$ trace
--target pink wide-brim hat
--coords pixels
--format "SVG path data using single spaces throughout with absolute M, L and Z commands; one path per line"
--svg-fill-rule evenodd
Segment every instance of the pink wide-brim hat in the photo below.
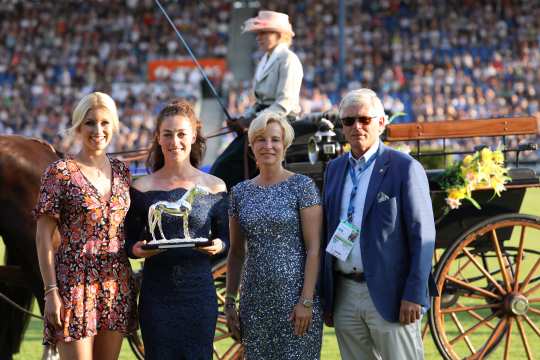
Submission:
M 274 31 L 281 33 L 288 33 L 294 37 L 294 33 L 291 25 L 289 21 L 289 16 L 283 13 L 272 11 L 259 11 L 258 16 L 245 21 L 242 32 Z

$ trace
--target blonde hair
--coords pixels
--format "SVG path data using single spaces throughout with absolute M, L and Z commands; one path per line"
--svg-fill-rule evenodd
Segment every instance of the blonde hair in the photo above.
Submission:
M 101 108 L 107 109 L 110 113 L 112 117 L 112 124 L 114 133 L 119 132 L 119 119 L 116 105 L 113 99 L 107 94 L 100 92 L 94 92 L 83 97 L 79 102 L 75 108 L 72 115 L 71 127 L 66 130 L 67 133 L 72 135 L 79 127 L 81 125 L 89 111 L 94 109 Z
M 269 123 L 273 122 L 279 124 L 283 131 L 283 142 L 285 150 L 291 145 L 294 139 L 294 130 L 288 122 L 285 117 L 278 114 L 269 112 L 265 113 L 263 112 L 252 121 L 249 127 L 248 132 L 248 139 L 251 146 L 256 136 L 265 131 Z
M 292 34 L 291 34 L 287 32 L 280 32 L 280 38 L 279 43 L 283 43 L 287 45 L 287 47 L 290 47 L 292 44 L 293 38 Z

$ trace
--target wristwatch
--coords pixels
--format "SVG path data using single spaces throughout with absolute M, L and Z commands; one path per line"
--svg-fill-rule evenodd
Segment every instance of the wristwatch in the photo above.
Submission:
M 312 308 L 313 306 L 313 299 L 309 299 L 301 297 L 300 299 L 300 303 L 307 308 Z

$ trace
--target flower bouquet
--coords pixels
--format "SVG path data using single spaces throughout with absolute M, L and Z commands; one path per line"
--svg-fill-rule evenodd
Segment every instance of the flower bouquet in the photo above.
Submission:
M 470 201 L 476 208 L 481 209 L 480 205 L 472 196 L 473 191 L 479 189 L 494 189 L 494 196 L 500 196 L 501 192 L 506 190 L 505 184 L 511 179 L 508 175 L 508 170 L 504 165 L 504 156 L 500 149 L 493 151 L 488 148 L 483 149 L 465 157 L 462 161 L 455 163 L 445 170 L 438 182 L 441 188 L 447 192 L 446 202 L 450 209 L 456 209 L 460 207 L 463 199 Z

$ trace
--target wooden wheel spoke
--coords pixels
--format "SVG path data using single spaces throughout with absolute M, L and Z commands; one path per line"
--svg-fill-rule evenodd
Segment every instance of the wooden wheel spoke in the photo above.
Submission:
M 464 288 L 483 295 L 486 297 L 489 297 L 497 300 L 501 300 L 501 296 L 498 295 L 492 292 L 478 287 L 465 282 L 447 274 L 446 279 L 453 282 L 458 285 Z
M 527 315 L 523 315 L 523 317 L 525 320 L 534 331 L 537 335 L 538 336 L 540 337 L 540 330 L 534 323 Z
M 525 291 L 524 294 L 526 296 L 528 296 L 533 293 L 540 288 L 540 282 L 531 288 Z M 526 289 L 524 288 L 522 288 L 522 291 Z
M 433 257 L 434 265 L 435 265 L 439 262 L 440 256 L 438 254 L 436 250 L 433 253 Z
M 442 309 L 439 311 L 444 314 L 449 313 L 465 312 L 490 308 L 493 308 L 500 307 L 500 303 L 497 303 L 493 304 L 488 304 L 472 306 L 461 306 L 461 305 L 454 307 Z
M 524 239 L 526 230 L 526 226 L 522 226 L 521 230 L 520 239 L 517 257 L 516 263 L 516 267 L 514 281 L 514 287 L 513 291 L 516 292 L 519 290 L 519 277 L 521 269 L 522 261 L 523 261 L 524 243 Z
M 504 356 L 503 359 L 505 360 L 509 359 L 509 353 L 511 341 L 511 336 L 513 324 L 513 321 L 509 320 L 511 321 L 508 321 L 508 327 L 506 335 L 504 352 Z
M 233 333 L 228 332 L 227 333 L 223 333 L 222 335 L 215 336 L 214 338 L 214 342 L 220 341 L 223 340 L 230 339 L 232 334 Z
M 507 318 L 502 318 L 498 323 L 495 329 L 493 330 L 484 346 L 483 346 L 481 351 L 479 354 L 475 354 L 474 358 L 483 359 L 487 352 L 491 349 L 495 342 L 504 330 L 504 327 L 508 321 Z
M 225 357 L 234 352 L 238 351 L 241 346 L 239 343 L 236 343 L 228 349 L 223 356 L 224 357 Z
M 463 327 L 459 320 L 455 314 L 456 313 L 451 313 L 451 317 L 460 334 L 464 334 L 464 332 L 465 332 Z M 465 335 L 464 338 L 464 340 L 471 353 L 474 354 L 476 351 L 472 343 L 467 335 Z
M 497 234 L 495 229 L 491 229 L 491 238 L 496 251 L 496 254 L 501 270 L 505 287 L 509 293 L 512 289 L 506 264 L 501 251 L 500 244 L 498 240 Z
M 468 282 L 466 278 L 463 276 L 462 272 L 471 262 L 470 258 L 469 260 L 468 258 L 467 260 L 464 264 L 460 265 L 458 269 L 456 271 L 452 276 L 458 278 L 458 275 L 461 275 L 461 279 L 464 281 Z M 466 250 L 465 248 L 464 250 Z
M 464 247 L 463 251 L 470 260 L 477 268 L 499 291 L 504 296 L 507 292 L 500 285 L 484 267 L 479 263 L 478 262 L 470 252 L 470 251 L 465 248 Z
M 536 309 L 536 308 L 529 307 L 528 311 L 529 311 L 538 315 L 540 315 L 540 309 Z
M 216 293 L 216 295 L 218 299 L 218 303 L 220 304 L 224 304 L 225 302 L 225 296 L 224 298 L 223 294 L 219 293 Z
M 529 272 L 526 277 L 522 284 L 519 287 L 519 288 L 522 292 L 528 285 L 532 277 L 540 265 L 540 257 L 535 263 L 534 265 Z
M 424 324 L 424 328 L 422 330 L 422 340 L 424 340 L 424 339 L 427 334 L 427 331 L 428 333 L 430 327 L 429 326 L 429 322 L 427 322 Z
M 473 332 L 481 326 L 490 321 L 501 313 L 501 311 L 499 310 L 476 324 L 463 333 L 451 340 L 450 341 L 449 343 L 453 345 L 455 343 Z
M 474 311 L 471 310 L 467 311 L 471 316 L 480 321 L 484 319 L 484 317 Z M 485 325 L 490 328 L 493 329 L 496 327 L 489 322 L 486 322 Z
M 529 359 L 533 359 L 532 355 L 528 341 L 522 322 L 521 317 L 517 317 L 515 318 L 523 344 L 524 345 L 528 360 Z

